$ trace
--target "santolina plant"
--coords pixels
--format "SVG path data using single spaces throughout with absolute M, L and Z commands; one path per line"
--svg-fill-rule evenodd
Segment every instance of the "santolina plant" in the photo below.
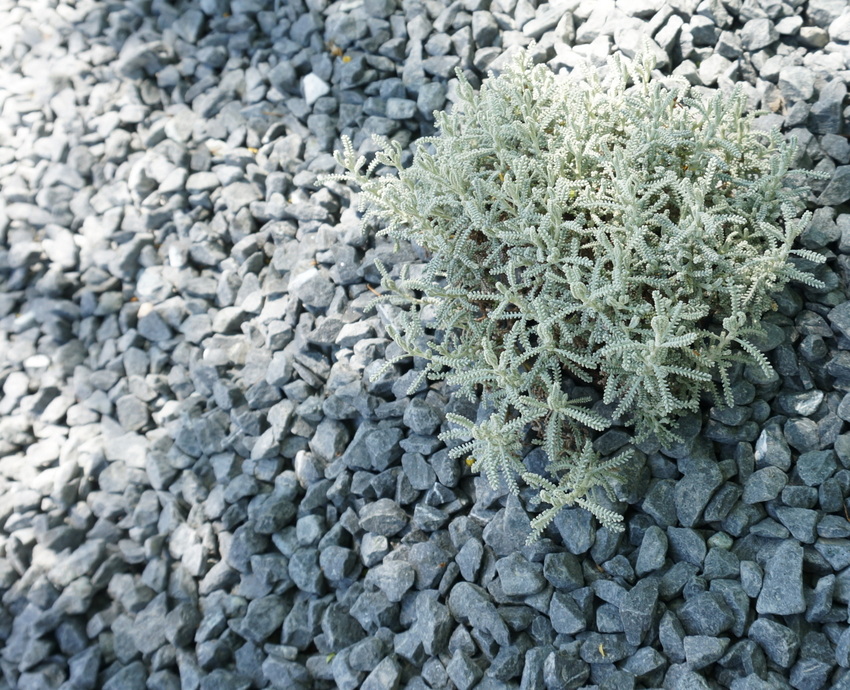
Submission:
M 403 168 L 401 145 L 387 141 L 366 170 L 347 139 L 336 159 L 348 172 L 328 178 L 359 184 L 365 215 L 385 225 L 380 234 L 417 243 L 426 250 L 429 260 L 421 277 L 392 279 L 383 268 L 384 301 L 407 307 L 387 332 L 408 355 L 428 362 L 411 390 L 425 377 L 459 386 L 457 394 L 481 398 L 492 413 L 480 423 L 450 413 L 454 427 L 441 438 L 466 440 L 452 450 L 453 457 L 474 456 L 473 470 L 482 470 L 495 486 L 501 474 L 513 492 L 519 475 L 551 506 L 533 521 L 535 539 L 563 506 L 581 505 L 611 529 L 621 529 L 622 516 L 600 505 L 589 492 L 595 485 L 607 489 L 611 471 L 628 459 L 629 451 L 604 461 L 592 450 L 590 430 L 603 431 L 616 420 L 632 424 L 638 444 L 653 434 L 662 444 L 676 439 L 670 428 L 680 415 L 697 410 L 705 392 L 718 404 L 733 404 L 728 369 L 735 362 L 755 363 L 769 374 L 771 365 L 750 339 L 761 334 L 760 317 L 776 305 L 769 296 L 792 279 L 816 288 L 823 284 L 788 263 L 791 254 L 820 264 L 823 256 L 791 245 L 809 221 L 800 194 L 783 187 L 795 149 L 777 132 L 754 131 L 741 93 L 703 100 L 685 84 L 664 85 L 650 77 L 654 62 L 645 52 L 633 61 L 614 57 L 602 83 L 593 72 L 563 79 L 522 53 L 502 75 L 486 79 L 477 95 L 459 71 L 458 103 L 451 113 L 436 113 L 439 135 L 419 140 L 411 166 Z M 521 459 L 523 440 L 530 431 L 548 455 L 550 479 L 526 471 Z M 591 399 L 570 397 L 577 381 L 596 388 L 614 415 L 606 417 L 582 405 Z M 379 165 L 397 169 L 398 175 L 371 176 Z M 429 309 L 430 329 L 423 324 L 424 309 Z

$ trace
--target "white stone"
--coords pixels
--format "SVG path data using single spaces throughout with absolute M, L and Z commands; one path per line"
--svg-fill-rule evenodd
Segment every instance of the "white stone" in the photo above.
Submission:
M 830 39 L 835 40 L 850 42 L 850 12 L 849 10 L 830 23 L 828 31 Z
M 702 61 L 698 69 L 698 74 L 703 85 L 708 86 L 712 86 L 716 84 L 721 76 L 731 77 L 730 71 L 733 69 L 733 63 L 729 60 L 719 55 L 714 54 Z M 737 62 L 734 67 L 737 68 Z
M 796 14 L 795 16 L 785 17 L 780 20 L 775 26 L 776 31 L 781 35 L 793 35 L 797 33 L 803 25 L 803 18 Z
M 586 22 L 580 25 L 576 33 L 576 44 L 590 44 L 601 35 L 612 35 L 615 21 L 626 16 L 615 6 L 613 0 L 600 0 L 593 3 L 594 7 Z M 576 11 L 576 16 L 580 16 L 580 10 L 584 3 Z
M 611 51 L 611 38 L 607 35 L 599 35 L 589 44 L 576 45 L 573 50 L 591 63 L 595 68 L 600 68 L 605 66 Z
M 321 97 L 327 95 L 330 91 L 330 86 L 323 80 L 311 72 L 302 79 L 302 90 L 303 96 L 306 102 L 307 106 L 311 106 Z

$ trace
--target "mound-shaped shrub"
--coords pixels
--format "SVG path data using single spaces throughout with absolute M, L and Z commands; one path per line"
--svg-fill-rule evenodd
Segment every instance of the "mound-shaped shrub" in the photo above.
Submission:
M 664 444 L 675 438 L 669 427 L 681 414 L 699 410 L 701 397 L 732 405 L 728 368 L 735 362 L 755 363 L 769 374 L 772 366 L 750 339 L 759 336 L 761 315 L 777 306 L 770 297 L 792 279 L 816 288 L 822 284 L 787 261 L 791 255 L 822 263 L 821 255 L 791 246 L 806 224 L 801 193 L 783 187 L 795 149 L 777 132 L 753 131 L 742 94 L 702 99 L 685 85 L 651 79 L 651 58 L 612 59 L 604 83 L 589 71 L 581 79 L 557 77 L 522 53 L 503 75 L 486 79 L 477 95 L 463 78 L 452 114 L 436 113 L 439 135 L 419 140 L 411 166 L 403 168 L 401 146 L 387 141 L 366 170 L 347 139 L 337 159 L 349 172 L 332 178 L 358 184 L 369 216 L 385 224 L 382 234 L 421 245 L 430 259 L 421 277 L 393 279 L 384 271 L 385 300 L 408 307 L 388 332 L 407 354 L 428 360 L 421 376 L 459 386 L 458 394 L 481 398 L 493 411 L 480 423 L 453 414 L 448 418 L 458 426 L 442 437 L 467 440 L 452 450 L 453 458 L 473 454 L 473 470 L 483 470 L 495 486 L 501 473 L 515 492 L 517 475 L 541 490 L 540 498 L 553 505 L 533 522 L 536 537 L 562 506 L 578 504 L 593 512 L 605 526 L 620 530 L 621 516 L 598 503 L 587 493 L 628 457 L 628 452 L 603 462 L 592 449 L 588 429 L 602 431 L 616 421 L 633 424 L 638 443 L 652 435 Z M 551 477 L 561 474 L 559 483 L 525 471 L 520 452 L 528 432 L 547 452 Z M 571 397 L 578 381 L 598 390 L 612 417 L 581 406 L 590 399 Z M 397 175 L 372 176 L 380 164 L 399 170 Z

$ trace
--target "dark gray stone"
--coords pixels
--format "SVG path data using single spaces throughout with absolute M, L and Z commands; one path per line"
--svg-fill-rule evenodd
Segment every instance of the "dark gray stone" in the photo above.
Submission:
M 817 530 L 820 537 L 831 539 L 842 539 L 850 537 L 850 524 L 846 519 L 838 515 L 824 515 L 818 523 Z
M 544 680 L 544 667 L 547 657 L 554 651 L 551 645 L 541 646 L 533 647 L 526 652 L 524 661 L 524 665 L 521 682 L 521 687 L 530 690 L 543 690 L 546 686 Z
M 674 499 L 674 493 L 676 482 L 670 479 L 660 479 L 654 483 L 645 497 L 642 506 L 643 510 L 655 520 L 659 527 L 664 528 L 677 524 L 676 505 Z
M 288 612 L 285 602 L 278 596 L 272 595 L 253 600 L 249 603 L 245 615 L 242 620 L 239 629 L 241 635 L 255 644 L 260 645 L 280 628 Z
M 781 523 L 798 540 L 808 544 L 814 543 L 816 536 L 816 527 L 819 517 L 817 511 L 800 508 L 785 507 L 783 506 L 775 508 L 775 513 L 776 517 Z
M 734 618 L 728 606 L 722 596 L 715 592 L 704 592 L 690 598 L 678 612 L 678 617 L 687 633 L 691 635 L 705 635 L 716 636 L 730 629 L 734 623 Z
M 436 408 L 421 398 L 413 398 L 408 404 L 405 409 L 403 419 L 405 425 L 407 426 L 415 433 L 426 436 L 432 435 L 442 422 L 443 417 Z
M 659 640 L 666 655 L 673 662 L 680 663 L 685 661 L 684 646 L 684 641 L 685 633 L 681 623 L 677 617 L 672 611 L 668 610 L 663 615 L 659 624 Z
M 450 563 L 455 553 L 446 539 L 444 532 L 437 532 L 428 541 L 414 544 L 406 556 L 416 572 L 416 581 L 415 585 L 418 590 L 436 588 L 447 572 L 454 571 L 456 578 L 457 571 Z
M 380 589 L 390 602 L 400 602 L 407 591 L 413 586 L 415 579 L 415 572 L 412 566 L 407 562 L 399 560 L 387 561 L 369 570 L 364 580 L 367 584 Z
M 723 482 L 723 477 L 716 463 L 710 460 L 705 460 L 690 464 L 683 478 L 676 483 L 674 491 L 674 499 L 679 522 L 683 527 L 692 527 L 699 523 L 702 513 L 713 495 Z
M 475 538 L 469 538 L 463 545 L 458 552 L 456 558 L 456 562 L 464 579 L 470 582 L 474 582 L 477 577 L 484 553 L 484 548 L 480 540 Z
M 589 512 L 579 508 L 564 508 L 557 515 L 553 523 L 558 530 L 569 552 L 578 555 L 585 553 L 592 547 L 595 540 L 595 531 L 593 525 L 594 518 Z
M 157 311 L 151 311 L 138 320 L 137 329 L 138 333 L 149 341 L 156 343 L 161 343 L 173 337 L 172 330 Z
M 180 690 L 180 679 L 175 673 L 169 670 L 160 670 L 151 674 L 147 681 L 147 690 Z
M 669 546 L 670 553 L 674 556 L 676 560 L 681 560 L 699 567 L 701 567 L 707 551 L 705 542 L 702 536 L 693 529 L 687 528 L 668 527 L 666 532 Z
M 380 637 L 367 637 L 352 645 L 349 651 L 348 664 L 355 671 L 369 672 L 384 658 L 387 648 L 385 643 Z
M 470 690 L 483 677 L 483 670 L 467 654 L 458 649 L 454 653 L 450 661 L 446 666 L 446 672 L 454 685 L 460 690 Z
M 487 592 L 478 586 L 464 582 L 454 585 L 448 599 L 449 609 L 454 617 L 463 624 L 479 628 L 489 633 L 498 644 L 505 646 L 509 644 L 509 632 L 506 625 L 499 615 Z
M 421 115 L 428 121 L 433 121 L 433 112 L 442 110 L 445 103 L 446 93 L 446 89 L 445 85 L 439 82 L 430 82 L 422 85 L 419 90 L 417 98 L 417 106 Z
M 807 101 L 812 97 L 814 90 L 814 82 L 812 70 L 802 66 L 797 66 L 789 65 L 782 68 L 779 73 L 778 84 L 786 103 L 790 104 L 799 101 Z
M 572 596 L 565 592 L 555 591 L 552 597 L 548 613 L 555 631 L 562 634 L 575 635 L 587 629 L 588 623 L 581 608 Z
M 545 587 L 546 581 L 543 575 L 543 565 L 536 563 L 531 563 L 519 553 L 513 553 L 497 561 L 495 565 L 504 594 L 511 596 L 525 596 L 537 593 Z
M 321 568 L 324 573 L 326 578 L 332 582 L 339 582 L 352 573 L 357 563 L 357 554 L 351 549 L 336 545 L 329 545 L 320 552 L 319 562 Z
M 658 580 L 648 578 L 640 581 L 630 590 L 625 595 L 619 605 L 619 610 L 622 621 L 624 634 L 629 644 L 639 646 L 641 642 L 651 627 L 655 617 L 655 606 L 658 601 L 659 589 Z
M 728 550 L 720 547 L 712 547 L 709 551 L 705 559 L 703 570 L 703 577 L 707 580 L 730 578 L 736 578 L 739 574 L 739 558 Z
M 147 683 L 147 671 L 144 665 L 141 661 L 135 661 L 123 667 L 119 670 L 102 686 L 104 690 L 145 690 Z
M 803 548 L 792 541 L 786 541 L 781 543 L 766 564 L 762 589 L 756 604 L 756 611 L 761 614 L 769 613 L 783 615 L 790 615 L 803 612 L 807 609 L 803 595 Z
M 252 501 L 249 505 L 248 514 L 253 526 L 253 531 L 258 534 L 269 535 L 277 533 L 292 521 L 298 508 L 293 502 L 292 498 L 284 493 L 274 492 L 257 501 Z
M 325 589 L 325 579 L 319 564 L 318 549 L 310 547 L 303 547 L 295 550 L 289 560 L 288 569 L 289 576 L 299 589 L 309 593 L 321 595 Z
M 400 685 L 402 674 L 402 666 L 392 657 L 386 657 L 372 670 L 360 686 L 362 690 L 396 690 Z
M 747 636 L 759 645 L 771 661 L 784 669 L 790 668 L 796 657 L 799 647 L 799 638 L 795 632 L 781 623 L 764 618 L 759 618 L 752 623 Z
M 845 203 L 850 197 L 850 166 L 844 165 L 836 167 L 830 180 L 826 187 L 816 201 L 823 206 L 835 206 Z M 833 309 L 828 318 L 833 321 L 833 314 L 837 309 L 841 309 L 846 303 Z
M 843 668 L 850 668 L 850 628 L 845 628 L 838 639 L 835 650 L 835 661 Z M 784 649 L 780 647 L 780 651 L 776 654 L 781 654 Z M 785 637 L 780 640 L 785 642 Z
M 788 477 L 779 467 L 766 467 L 756 471 L 745 481 L 742 502 L 749 504 L 762 503 L 776 498 L 788 482 Z
M 438 508 L 432 506 L 421 504 L 415 505 L 412 520 L 413 526 L 425 532 L 434 532 L 443 528 L 449 519 L 449 515 L 444 511 Z
M 687 663 L 690 668 L 694 670 L 698 670 L 706 667 L 718 661 L 724 654 L 730 643 L 729 638 L 719 638 L 697 635 L 699 636 L 686 636 L 684 639 L 684 650 Z
M 403 432 L 397 428 L 365 423 L 358 428 L 342 457 L 342 462 L 351 469 L 360 469 L 378 471 L 382 471 L 393 465 L 402 454 L 399 442 L 403 437 Z
M 581 659 L 589 664 L 614 663 L 621 661 L 635 651 L 627 642 L 623 634 L 604 634 L 592 632 L 583 639 L 579 652 Z
M 738 580 L 730 579 L 715 579 L 710 582 L 710 591 L 721 595 L 726 603 L 733 616 L 734 622 L 731 630 L 733 634 L 738 637 L 742 636 L 745 629 L 751 618 L 751 603 L 745 590 Z
M 422 644 L 425 653 L 431 657 L 435 657 L 442 653 L 445 649 L 454 626 L 454 622 L 447 607 L 438 602 L 433 592 L 424 591 L 417 596 L 415 609 L 416 615 L 415 631 Z
M 228 564 L 240 572 L 249 572 L 250 567 L 249 563 L 251 556 L 264 551 L 268 544 L 269 538 L 264 534 L 260 534 L 249 525 L 243 525 L 234 532 L 230 547 L 225 559 Z
M 330 604 L 325 610 L 321 620 L 321 628 L 325 643 L 333 652 L 337 652 L 354 644 L 364 638 L 365 632 L 354 617 L 350 615 L 342 604 L 336 602 Z
M 838 469 L 838 465 L 834 450 L 824 450 L 822 451 L 810 451 L 799 455 L 796 464 L 796 471 L 800 479 L 808 486 L 818 486 L 828 479 Z
M 754 454 L 758 469 L 772 466 L 787 471 L 791 464 L 791 451 L 785 438 L 779 420 L 770 420 L 765 425 L 756 443 Z
M 381 498 L 375 502 L 366 505 L 360 512 L 360 527 L 365 530 L 374 534 L 388 537 L 397 534 L 406 527 L 408 518 L 404 511 L 393 500 L 386 498 Z
M 566 650 L 556 650 L 548 654 L 543 665 L 543 681 L 546 688 L 580 688 L 590 676 L 590 666 L 584 661 L 576 658 Z
M 131 632 L 136 648 L 145 655 L 150 655 L 166 642 L 167 622 L 167 595 L 163 592 L 157 595 L 136 618 Z
M 188 602 L 181 602 L 167 614 L 165 622 L 165 635 L 167 640 L 176 647 L 188 646 L 192 641 L 202 617 L 197 607 Z
M 483 535 L 485 544 L 491 548 L 497 557 L 505 556 L 522 548 L 531 530 L 529 516 L 516 496 L 509 494 L 505 502 L 505 508 L 499 511 L 484 528 Z M 440 473 L 438 469 L 438 479 Z
M 665 563 L 668 546 L 667 536 L 661 528 L 655 525 L 651 525 L 645 532 L 639 550 L 635 570 L 638 576 L 642 576 L 661 568 Z
M 821 149 L 838 164 L 845 164 L 850 163 L 850 142 L 842 135 L 828 133 L 823 135 L 821 139 Z
M 251 680 L 231 671 L 218 668 L 213 670 L 201 680 L 201 690 L 249 690 L 252 685 Z
M 425 458 L 422 454 L 414 452 L 403 453 L 401 458 L 402 466 L 407 477 L 413 489 L 420 491 L 426 491 L 433 487 L 436 478 L 436 474 L 432 467 L 426 462 Z
M 575 555 L 565 552 L 547 554 L 544 558 L 544 567 L 543 572 L 544 576 L 556 589 L 568 592 L 581 588 L 585 583 L 579 560 Z
M 843 120 L 843 102 L 847 94 L 847 89 L 842 79 L 835 79 L 820 89 L 818 101 L 813 104 L 808 119 L 808 128 L 813 132 L 819 134 L 839 134 L 842 128 Z
M 275 651 L 268 655 L 262 663 L 262 669 L 265 681 L 277 687 L 288 688 L 295 690 L 306 690 L 312 686 L 312 680 L 306 668 L 297 662 L 286 659 L 280 653 Z

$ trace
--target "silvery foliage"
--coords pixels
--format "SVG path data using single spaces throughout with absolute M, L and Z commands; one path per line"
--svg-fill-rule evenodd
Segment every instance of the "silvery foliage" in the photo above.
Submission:
M 553 506 L 532 522 L 537 537 L 561 507 L 575 504 L 592 511 L 607 528 L 622 529 L 622 516 L 596 502 L 589 490 L 599 485 L 611 494 L 607 480 L 631 451 L 603 461 L 593 450 L 588 430 L 603 431 L 615 420 L 633 424 L 638 444 L 650 436 L 663 443 L 677 439 L 669 428 L 679 415 L 698 410 L 701 395 L 709 393 L 717 404 L 733 404 L 728 369 L 735 362 L 755 363 L 769 374 L 773 368 L 749 338 L 761 334 L 760 317 L 776 305 L 769 296 L 792 279 L 816 288 L 823 284 L 787 261 L 791 255 L 822 264 L 822 255 L 791 247 L 811 217 L 801 216 L 802 192 L 784 188 L 796 143 L 786 143 L 778 132 L 753 131 L 742 94 L 702 99 L 685 85 L 651 79 L 653 60 L 644 52 L 633 61 L 612 58 L 604 82 L 593 71 L 563 79 L 522 53 L 502 75 L 486 79 L 477 95 L 460 73 L 459 101 L 451 113 L 435 113 L 440 135 L 419 140 L 411 166 L 403 168 L 401 145 L 386 141 L 365 172 L 348 139 L 336 159 L 348 172 L 328 178 L 356 183 L 361 189 L 361 210 L 385 225 L 382 234 L 419 244 L 430 257 L 422 277 L 393 279 L 383 269 L 384 300 L 407 308 L 387 331 L 407 354 L 428 361 L 412 390 L 426 377 L 458 386 L 458 393 L 474 399 L 479 391 L 493 412 L 480 423 L 449 414 L 455 427 L 441 438 L 466 440 L 452 450 L 453 457 L 474 455 L 473 470 L 482 470 L 495 487 L 501 475 L 514 492 L 518 474 Z M 549 457 L 548 478 L 526 472 L 521 459 L 524 438 L 531 430 Z M 574 396 L 577 380 L 595 387 L 614 414 L 609 418 L 581 406 L 591 399 Z M 372 176 L 379 165 L 397 169 L 398 174 Z M 424 313 L 436 327 L 423 326 Z

